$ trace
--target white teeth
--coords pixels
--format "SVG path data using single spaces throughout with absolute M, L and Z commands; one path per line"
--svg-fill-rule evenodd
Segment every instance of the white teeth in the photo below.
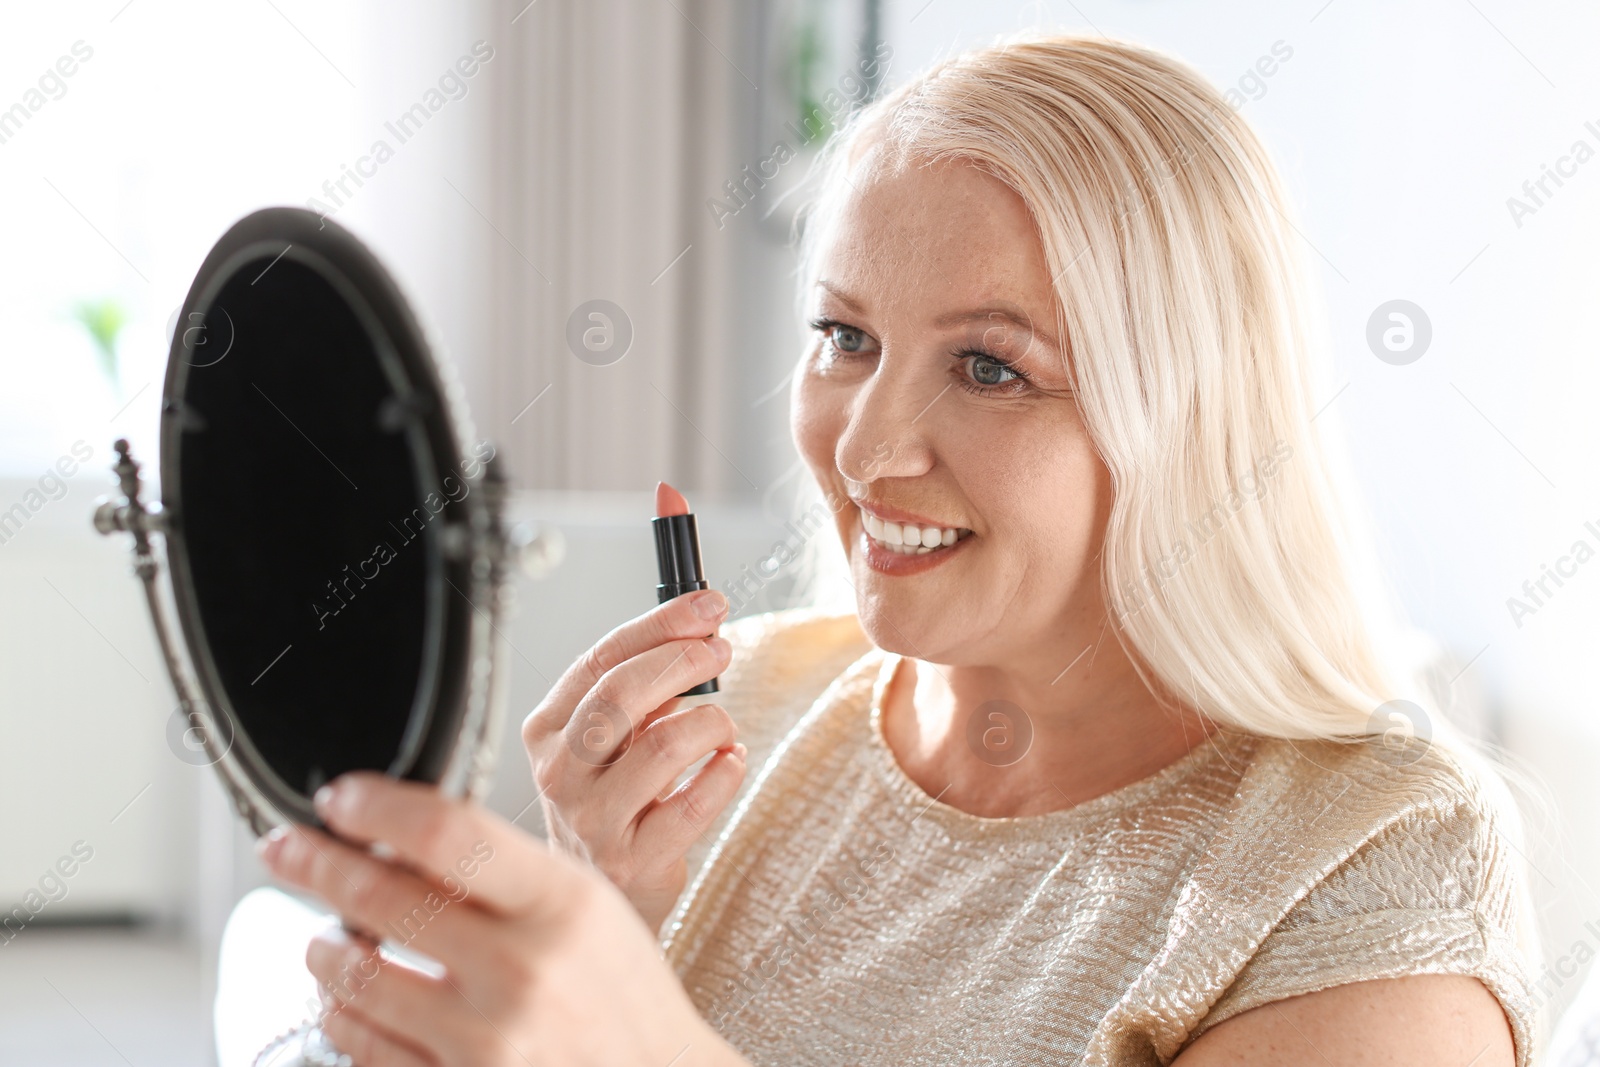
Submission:
M 875 542 L 900 554 L 924 554 L 938 548 L 952 545 L 969 531 L 963 528 L 919 527 L 915 525 L 886 522 L 867 512 L 860 511 L 863 528 Z

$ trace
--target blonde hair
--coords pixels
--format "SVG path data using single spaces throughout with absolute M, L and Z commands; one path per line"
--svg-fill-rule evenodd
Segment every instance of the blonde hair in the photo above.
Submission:
M 1421 707 L 1430 737 L 1481 771 L 1494 764 L 1531 793 L 1538 793 L 1494 746 L 1454 727 L 1441 704 L 1448 685 L 1429 684 L 1396 596 L 1383 580 L 1334 420 L 1315 421 L 1336 392 L 1311 374 L 1327 364 L 1325 319 L 1276 169 L 1257 135 L 1215 88 L 1184 64 L 1149 49 L 1100 37 L 1025 35 L 945 60 L 854 114 L 813 165 L 814 199 L 802 213 L 800 301 L 811 293 L 829 223 L 851 191 L 848 168 L 869 144 L 900 162 L 966 161 L 1011 187 L 1032 213 L 1057 297 L 1055 335 L 1068 341 L 1075 399 L 1114 486 L 1101 569 L 1103 594 L 1131 658 L 1154 694 L 1180 697 L 1216 722 L 1277 738 L 1354 740 L 1390 729 L 1397 698 Z M 1520 842 L 1515 805 L 1498 773 L 1486 777 L 1510 809 L 1507 833 Z

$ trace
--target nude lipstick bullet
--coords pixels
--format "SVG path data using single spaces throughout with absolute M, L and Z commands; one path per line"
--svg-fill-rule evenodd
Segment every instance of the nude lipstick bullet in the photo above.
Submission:
M 658 604 L 685 593 L 709 588 L 704 576 L 695 516 L 690 512 L 688 502 L 681 493 L 665 482 L 659 482 L 656 489 L 655 507 L 656 517 L 652 520 L 658 567 Z M 678 695 L 683 697 L 715 693 L 719 692 L 718 681 L 714 678 Z

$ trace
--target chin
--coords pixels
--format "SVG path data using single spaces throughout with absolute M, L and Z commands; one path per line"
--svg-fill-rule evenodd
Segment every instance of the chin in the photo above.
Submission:
M 859 613 L 863 630 L 873 645 L 884 651 L 933 663 L 945 664 L 945 659 L 936 652 L 931 650 L 925 635 L 915 632 L 915 626 L 908 628 L 906 621 L 891 619 L 880 611 Z
M 916 590 L 883 583 L 899 581 L 885 578 L 853 559 L 851 569 L 856 588 L 856 611 L 863 631 L 875 646 L 885 651 L 940 664 L 953 664 L 962 658 L 956 651 L 972 640 L 971 632 L 954 632 L 957 624 L 965 631 L 970 624 L 953 621 L 949 605 L 959 600 L 926 588 Z

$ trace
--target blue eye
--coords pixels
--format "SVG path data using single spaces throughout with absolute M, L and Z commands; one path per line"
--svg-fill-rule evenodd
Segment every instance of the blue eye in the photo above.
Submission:
M 840 356 L 852 356 L 871 353 L 873 339 L 863 330 L 832 319 L 819 318 L 808 323 L 812 328 L 822 334 L 826 350 Z
M 1000 385 L 1012 380 L 1021 379 L 1020 375 L 1005 363 L 983 354 L 973 354 L 969 364 L 969 372 L 972 379 L 980 385 L 989 386 Z
M 1006 396 L 1019 395 L 1027 390 L 1029 381 L 1028 377 L 1004 361 L 988 353 L 970 349 L 951 353 L 961 364 L 957 371 L 958 381 L 962 388 L 975 395 L 997 395 Z
M 842 352 L 854 353 L 859 352 L 865 344 L 866 336 L 862 330 L 843 325 L 836 325 L 830 329 L 830 339 L 836 349 Z

